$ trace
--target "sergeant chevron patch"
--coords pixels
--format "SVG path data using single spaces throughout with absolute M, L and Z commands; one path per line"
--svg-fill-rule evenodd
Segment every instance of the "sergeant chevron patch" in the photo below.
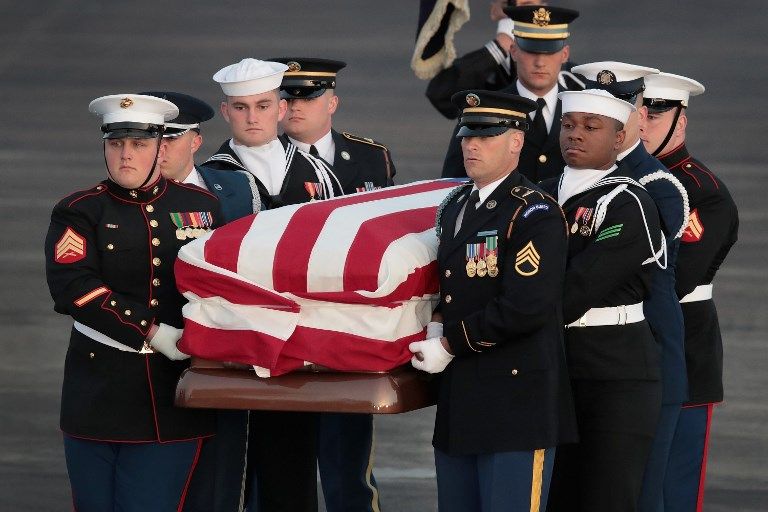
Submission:
M 681 242 L 699 242 L 703 236 L 704 228 L 703 224 L 700 219 L 697 209 L 693 209 L 689 215 L 689 222 L 681 238 Z
M 528 277 L 536 274 L 539 270 L 540 256 L 531 240 L 516 254 L 515 269 L 520 275 Z
M 55 263 L 66 264 L 73 263 L 83 259 L 86 254 L 86 247 L 84 238 L 69 227 L 68 226 L 65 232 L 55 245 Z
M 604 229 L 598 234 L 595 240 L 597 242 L 609 238 L 615 237 L 619 235 L 624 224 L 617 224 L 612 226 L 611 226 Z

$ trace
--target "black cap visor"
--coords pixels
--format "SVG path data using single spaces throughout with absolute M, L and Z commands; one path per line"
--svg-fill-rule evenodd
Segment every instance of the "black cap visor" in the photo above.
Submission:
M 283 86 L 280 90 L 280 97 L 287 100 L 294 99 L 310 99 L 318 97 L 325 93 L 327 89 L 322 87 L 301 87 L 291 86 L 287 87 Z
M 143 123 L 122 122 L 118 123 L 113 123 L 102 125 L 101 129 L 103 133 L 102 139 L 139 138 L 156 138 L 163 133 L 163 127 L 159 125 Z
M 526 52 L 531 53 L 550 54 L 555 53 L 563 49 L 567 42 L 567 39 L 534 39 L 524 38 L 517 36 L 515 39 L 515 43 L 517 47 Z

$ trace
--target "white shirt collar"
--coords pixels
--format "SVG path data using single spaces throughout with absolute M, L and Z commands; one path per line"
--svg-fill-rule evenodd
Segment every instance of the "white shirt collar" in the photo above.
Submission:
M 543 97 L 547 105 L 543 108 L 545 122 L 548 132 L 551 128 L 553 123 L 558 100 L 557 96 L 558 92 L 558 86 L 556 83 L 555 86 L 546 93 Z M 539 97 L 534 93 L 525 88 L 518 78 L 516 83 L 518 92 L 519 95 L 535 102 Z M 535 112 L 531 112 L 531 120 L 535 116 Z
M 313 144 L 316 148 L 320 157 L 331 165 L 334 165 L 335 148 L 335 144 L 332 137 L 332 132 L 329 130 L 326 134 Z M 288 136 L 289 141 L 295 145 L 301 150 L 307 153 L 310 153 L 310 144 L 305 143 Z
M 187 176 L 181 183 L 195 185 L 204 189 L 208 191 L 208 189 L 196 168 L 194 166 L 190 172 Z
M 626 150 L 622 152 L 617 155 L 617 161 L 621 161 L 622 160 L 630 153 L 636 148 L 637 148 L 641 141 L 639 138 L 636 143 Z
M 510 173 L 508 173 L 500 178 L 486 185 L 481 189 L 474 185 L 471 191 L 479 190 L 479 201 L 476 207 L 479 208 L 488 198 L 495 190 L 499 186 L 502 181 L 508 177 Z
M 586 190 L 602 178 L 618 168 L 615 164 L 607 170 L 591 169 L 575 169 L 565 166 L 564 171 L 560 178 L 558 186 L 558 202 L 561 206 L 569 199 L 577 195 Z

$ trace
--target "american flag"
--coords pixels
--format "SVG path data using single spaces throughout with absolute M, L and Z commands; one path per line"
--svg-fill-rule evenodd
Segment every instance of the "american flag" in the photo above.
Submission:
M 182 247 L 175 266 L 177 285 L 189 302 L 183 307 L 185 326 L 179 349 L 192 355 L 215 360 L 240 362 L 260 367 L 262 374 L 280 375 L 311 362 L 341 371 L 386 371 L 409 361 L 408 343 L 424 338 L 424 327 L 429 320 L 437 298 L 438 282 L 436 265 L 437 239 L 434 228 L 436 208 L 457 184 L 456 180 L 435 180 L 416 183 L 269 210 L 237 220 Z

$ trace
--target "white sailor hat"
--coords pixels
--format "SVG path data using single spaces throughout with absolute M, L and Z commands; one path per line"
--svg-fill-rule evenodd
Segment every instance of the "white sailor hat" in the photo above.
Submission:
M 281 63 L 259 60 L 251 58 L 246 58 L 237 63 L 224 67 L 213 75 L 213 80 L 219 83 L 226 96 L 246 96 L 259 94 L 280 88 L 284 72 L 288 69 L 287 65 Z
M 667 73 L 662 73 L 654 75 L 648 76 L 645 83 L 646 87 L 644 94 L 644 104 L 650 108 L 657 110 L 666 110 L 675 106 L 680 105 L 684 107 L 688 106 L 689 97 L 701 94 L 705 91 L 705 87 L 697 81 L 684 76 Z
M 565 91 L 558 93 L 558 97 L 561 101 L 563 114 L 571 112 L 579 112 L 596 114 L 606 116 L 617 120 L 623 123 L 626 123 L 631 113 L 636 110 L 635 106 L 628 102 L 617 98 L 605 90 L 595 89 L 589 89 L 581 91 Z
M 179 110 L 172 102 L 152 96 L 136 94 L 117 94 L 100 97 L 92 101 L 89 105 L 89 111 L 102 117 L 102 126 L 103 138 L 121 138 L 125 137 L 142 138 L 148 138 L 155 137 L 160 133 L 165 122 L 178 116 Z
M 606 90 L 616 97 L 633 102 L 636 96 L 644 91 L 644 77 L 659 73 L 659 69 L 613 61 L 602 61 L 583 64 L 575 66 L 571 69 L 573 73 L 584 76 L 586 89 L 602 89 Z

